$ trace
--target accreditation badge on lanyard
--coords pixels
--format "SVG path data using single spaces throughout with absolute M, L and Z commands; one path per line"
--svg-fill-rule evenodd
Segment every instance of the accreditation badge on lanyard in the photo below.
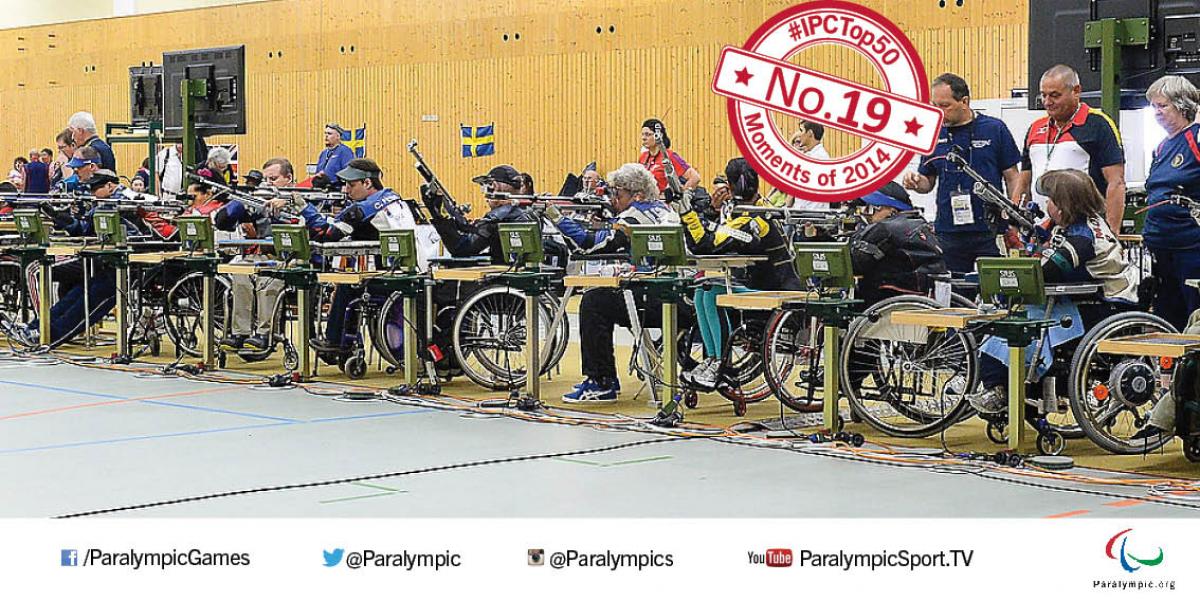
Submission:
M 970 225 L 974 223 L 974 213 L 970 194 L 960 191 L 952 195 L 950 199 L 950 203 L 952 211 L 953 222 L 954 226 Z

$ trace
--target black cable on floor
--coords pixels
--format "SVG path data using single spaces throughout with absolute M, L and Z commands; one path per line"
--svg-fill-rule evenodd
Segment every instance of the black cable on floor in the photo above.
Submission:
M 665 437 L 648 440 L 644 440 L 589 449 L 480 460 L 411 470 L 322 481 L 254 488 L 194 496 L 127 506 L 60 515 L 52 518 L 63 519 L 108 514 L 222 498 L 252 494 L 310 488 L 446 471 L 475 467 L 600 453 L 660 443 L 673 442 L 696 438 Z

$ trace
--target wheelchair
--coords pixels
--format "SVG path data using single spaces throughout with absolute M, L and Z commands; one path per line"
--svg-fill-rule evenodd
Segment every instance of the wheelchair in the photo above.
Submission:
M 1126 438 L 1145 424 L 1150 406 L 1165 393 L 1162 363 L 1142 356 L 1114 356 L 1098 351 L 1103 341 L 1131 335 L 1174 332 L 1174 328 L 1159 317 L 1130 308 L 1124 312 L 1100 298 L 1100 284 L 1048 285 L 1044 314 L 1051 315 L 1054 305 L 1065 297 L 1085 311 L 1090 307 L 1104 307 L 1118 312 L 1099 319 L 1079 337 L 1051 349 L 1052 358 L 1040 380 L 1030 374 L 1026 379 L 1026 418 L 1038 432 L 1038 449 L 1046 454 L 1061 453 L 1066 439 L 1091 438 L 1107 450 L 1120 453 L 1144 452 L 1145 444 L 1130 444 Z M 859 319 L 848 330 L 841 368 L 852 410 L 875 429 L 895 437 L 928 437 L 978 413 L 967 402 L 966 395 L 978 390 L 983 341 L 982 326 L 938 329 L 892 323 L 886 314 L 899 310 L 911 310 L 929 306 L 923 299 L 902 297 L 886 301 L 867 310 L 878 314 L 877 320 Z M 978 415 L 987 421 L 988 438 L 995 443 L 1007 442 L 1007 411 Z M 1043 329 L 1036 343 L 1035 362 L 1031 374 L 1042 361 L 1042 349 L 1048 342 L 1049 329 Z
M 470 292 L 454 312 L 452 330 L 453 352 L 459 367 L 468 378 L 478 385 L 494 390 L 517 389 L 524 385 L 527 377 L 524 352 L 527 329 L 525 315 L 525 297 L 519 290 L 499 284 L 486 283 Z M 558 310 L 562 290 L 540 295 L 539 310 L 540 337 L 549 348 L 541 368 L 541 375 L 549 374 L 560 363 L 569 343 L 569 330 L 567 320 L 561 320 L 556 330 L 550 331 L 554 316 Z
M 767 312 L 744 310 L 721 310 L 729 325 L 722 349 L 722 358 L 717 385 L 714 391 L 732 404 L 736 416 L 746 416 L 749 404 L 760 402 L 771 396 L 772 390 L 766 378 L 763 357 L 763 333 L 769 319 Z M 682 372 L 690 369 L 703 360 L 703 342 L 698 323 L 692 318 L 688 327 L 681 329 L 679 336 L 679 366 Z M 697 408 L 699 391 L 681 381 L 684 387 L 683 400 L 686 407 L 692 409 Z M 707 279 L 698 283 L 702 286 L 724 285 L 724 279 Z

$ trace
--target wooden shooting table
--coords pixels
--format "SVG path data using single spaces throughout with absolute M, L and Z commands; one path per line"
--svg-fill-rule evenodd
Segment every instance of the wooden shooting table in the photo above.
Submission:
M 1142 356 L 1149 356 L 1179 358 L 1200 349 L 1200 335 L 1165 333 L 1148 333 L 1139 335 L 1103 340 L 1098 344 L 1097 349 L 1100 353 Z

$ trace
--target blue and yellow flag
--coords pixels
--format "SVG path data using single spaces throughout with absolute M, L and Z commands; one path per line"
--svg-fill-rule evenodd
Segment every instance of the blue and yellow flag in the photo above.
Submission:
M 487 156 L 495 154 L 494 135 L 494 123 L 486 126 L 473 127 L 460 124 L 462 140 L 462 157 L 466 158 Z
M 365 144 L 366 128 L 366 123 L 363 127 L 352 131 L 348 130 L 344 131 L 341 135 L 342 140 L 347 146 L 353 150 L 356 158 L 364 158 L 366 148 Z

